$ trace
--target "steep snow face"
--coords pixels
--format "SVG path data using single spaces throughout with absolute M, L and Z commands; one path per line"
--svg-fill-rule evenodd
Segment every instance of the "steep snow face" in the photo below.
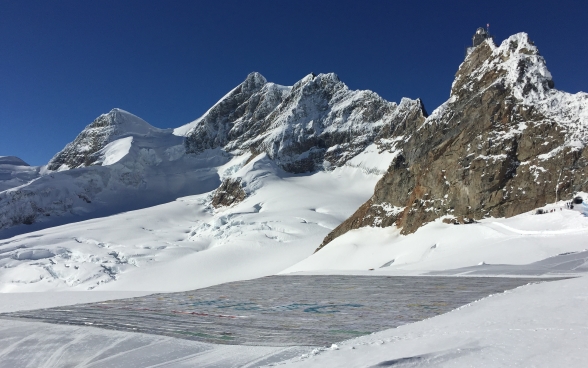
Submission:
M 0 156 L 0 192 L 5 190 L 23 185 L 39 177 L 41 168 L 39 167 L 32 167 L 20 158 L 13 156 Z
M 59 171 L 100 164 L 104 161 L 102 150 L 110 143 L 118 139 L 132 135 L 139 136 L 146 136 L 162 132 L 162 130 L 156 128 L 134 115 L 120 109 L 114 109 L 108 113 L 100 116 L 90 124 L 70 143 L 61 151 L 54 156 L 50 161 L 47 166 L 49 170 L 55 170 Z
M 133 136 L 130 137 L 122 138 L 114 141 L 108 144 L 102 149 L 99 152 L 100 160 L 97 160 L 104 166 L 108 166 L 113 164 L 119 161 L 129 153 L 133 140 Z
M 257 73 L 252 73 L 243 83 L 222 99 L 202 117 L 186 126 L 176 129 L 174 134 L 186 134 L 186 152 L 195 153 L 207 148 L 222 147 L 229 152 L 240 154 L 251 151 L 255 154 L 265 152 L 283 168 L 290 172 L 303 172 L 340 166 L 377 140 L 389 137 L 398 125 L 405 124 L 407 119 L 414 121 L 410 125 L 417 125 L 424 120 L 425 112 L 419 100 L 403 99 L 400 105 L 386 101 L 372 91 L 352 91 L 333 74 L 308 75 L 290 88 L 268 83 Z

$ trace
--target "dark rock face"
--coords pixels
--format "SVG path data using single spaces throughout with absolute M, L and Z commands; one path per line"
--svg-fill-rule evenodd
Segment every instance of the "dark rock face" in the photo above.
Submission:
M 414 120 L 423 119 L 426 114 L 420 100 L 403 99 L 399 105 L 387 101 L 370 91 L 351 91 L 333 74 L 308 75 L 290 88 L 268 83 L 259 73 L 251 73 L 243 83 L 232 91 L 199 119 L 193 123 L 194 127 L 187 133 L 185 143 L 187 153 L 197 153 L 209 148 L 221 147 L 230 152 L 238 154 L 250 151 L 256 154 L 264 152 L 287 171 L 295 173 L 305 172 L 342 165 L 374 142 L 386 148 L 385 139 L 391 137 L 398 126 L 407 125 L 417 126 Z
M 197 124 L 186 138 L 185 143 L 186 153 L 198 153 L 206 149 L 223 147 L 232 140 L 246 133 L 247 128 L 266 116 L 282 101 L 285 88 L 272 84 L 268 85 L 266 79 L 260 74 L 255 72 L 248 75 L 245 81 L 230 92 L 207 112 L 204 116 L 199 119 Z
M 476 47 L 459 68 L 452 87 L 450 99 L 435 111 L 400 147 L 401 151 L 378 184 L 371 199 L 359 208 L 356 213 L 329 234 L 319 249 L 335 238 L 350 230 L 365 226 L 398 226 L 405 235 L 413 232 L 423 225 L 445 215 L 453 222 L 466 223 L 489 216 L 510 217 L 561 199 L 571 198 L 574 193 L 588 188 L 588 152 L 585 148 L 588 138 L 588 95 L 584 93 L 572 95 L 553 89 L 553 82 L 537 49 L 525 34 L 516 34 L 497 47 L 489 40 Z
M 227 179 L 222 182 L 220 186 L 214 193 L 211 203 L 212 207 L 218 208 L 224 206 L 229 206 L 240 202 L 244 200 L 246 196 L 246 194 L 241 185 L 241 181 L 238 179 Z

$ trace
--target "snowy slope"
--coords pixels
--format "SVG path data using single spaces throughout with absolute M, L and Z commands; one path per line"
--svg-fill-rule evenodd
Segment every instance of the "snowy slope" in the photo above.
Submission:
M 443 223 L 442 219 L 426 225 L 410 235 L 401 235 L 399 230 L 393 227 L 385 228 L 369 227 L 353 230 L 338 238 L 303 261 L 284 271 L 284 273 L 297 272 L 333 272 L 366 271 L 366 273 L 381 275 L 394 274 L 419 274 L 428 272 L 486 265 L 498 265 L 502 264 L 521 265 L 535 262 L 567 252 L 579 252 L 588 249 L 588 206 L 578 205 L 573 209 L 568 209 L 564 201 L 544 207 L 549 211 L 556 210 L 542 215 L 537 215 L 533 212 L 523 214 L 510 218 L 489 218 L 473 224 L 457 225 Z
M 5 190 L 23 185 L 35 179 L 40 176 L 41 167 L 32 167 L 21 159 L 14 156 L 0 156 L 0 192 Z
M 57 289 L 138 290 L 166 291 L 191 289 L 229 281 L 275 274 L 308 256 L 325 235 L 345 218 L 368 197 L 379 176 L 370 173 L 371 167 L 344 167 L 332 171 L 303 175 L 294 175 L 285 172 L 264 154 L 244 165 L 247 157 L 237 157 L 217 170 L 216 177 L 240 177 L 248 196 L 244 201 L 234 206 L 215 209 L 210 206 L 211 193 L 184 197 L 166 204 L 107 217 L 84 221 L 20 235 L 0 242 L 0 291 L 36 291 Z

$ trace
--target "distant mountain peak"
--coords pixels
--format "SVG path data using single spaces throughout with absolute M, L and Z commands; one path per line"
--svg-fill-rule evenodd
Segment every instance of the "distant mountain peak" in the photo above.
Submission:
M 31 166 L 23 160 L 18 157 L 14 156 L 0 156 L 0 165 L 4 165 L 23 166 Z
M 78 136 L 61 151 L 56 154 L 48 163 L 48 170 L 64 170 L 82 167 L 91 165 L 99 160 L 97 153 L 107 145 L 117 139 L 133 135 L 146 135 L 163 131 L 154 127 L 140 118 L 126 111 L 119 108 L 114 108 L 110 112 L 101 115 L 90 124 L 84 128 Z

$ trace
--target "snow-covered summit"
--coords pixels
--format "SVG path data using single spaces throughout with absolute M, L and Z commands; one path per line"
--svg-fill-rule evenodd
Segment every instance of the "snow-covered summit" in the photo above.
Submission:
M 196 153 L 208 148 L 220 147 L 229 152 L 236 154 L 251 152 L 255 154 L 265 152 L 283 168 L 292 172 L 302 172 L 342 165 L 380 138 L 389 138 L 383 132 L 390 133 L 400 121 L 398 117 L 406 118 L 407 114 L 400 114 L 402 109 L 395 103 L 386 101 L 372 91 L 352 91 L 333 73 L 306 76 L 291 87 L 287 87 L 265 82 L 265 78 L 257 73 L 251 73 L 242 84 L 235 88 L 200 118 L 186 126 L 175 130 L 175 134 L 186 134 L 186 153 Z M 405 101 L 401 108 L 413 110 L 412 116 L 424 119 L 425 112 L 419 100 L 411 102 Z
M 23 160 L 18 157 L 14 156 L 0 156 L 0 165 L 4 165 L 23 166 L 31 166 Z
M 448 103 L 468 103 L 467 98 L 472 98 L 471 93 L 483 94 L 488 90 L 497 86 L 502 86 L 511 92 L 511 103 L 515 102 L 529 109 L 534 109 L 540 114 L 564 127 L 569 132 L 566 142 L 566 146 L 586 146 L 588 142 L 588 94 L 584 92 L 572 94 L 555 89 L 553 79 L 544 59 L 540 54 L 538 49 L 530 39 L 527 33 L 522 32 L 511 36 L 505 40 L 497 47 L 490 38 L 476 48 L 475 52 L 470 53 L 460 67 L 452 86 L 451 99 L 434 113 L 429 121 L 433 120 L 444 111 Z
M 0 192 L 5 190 L 23 185 L 39 177 L 40 167 L 31 166 L 23 160 L 15 156 L 0 156 Z
M 144 136 L 162 132 L 162 130 L 154 127 L 140 118 L 132 114 L 121 109 L 115 108 L 106 114 L 102 114 L 86 127 L 71 143 L 67 144 L 65 148 L 54 156 L 48 163 L 48 170 L 64 170 L 100 164 L 100 151 L 105 148 L 108 144 L 121 138 L 132 136 Z

